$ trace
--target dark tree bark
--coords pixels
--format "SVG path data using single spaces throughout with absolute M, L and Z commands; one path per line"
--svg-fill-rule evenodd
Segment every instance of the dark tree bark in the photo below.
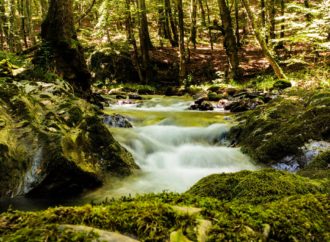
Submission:
M 184 34 L 184 20 L 183 7 L 182 0 L 176 0 L 177 2 L 178 17 L 179 23 L 179 49 L 180 57 L 179 76 L 181 84 L 182 84 L 186 76 L 186 60 L 185 53 Z
M 74 26 L 74 21 L 72 8 L 73 6 L 73 0 L 51 0 L 46 18 L 42 24 L 41 31 L 41 35 L 44 45 L 51 49 L 54 68 L 55 68 L 57 73 L 72 84 L 75 90 L 84 96 L 90 96 L 91 75 L 88 70 L 84 56 L 83 49 L 78 40 Z
M 269 14 L 270 22 L 270 34 L 269 32 L 270 37 L 270 41 L 274 40 L 275 38 L 276 40 L 276 33 L 275 35 L 276 25 L 275 19 L 276 11 L 275 4 L 275 0 L 270 0 L 270 10 Z
M 149 50 L 153 47 L 150 38 L 148 27 L 148 23 L 147 19 L 146 10 L 145 0 L 138 0 L 139 19 L 140 25 L 139 27 L 140 47 L 142 59 L 142 69 L 144 73 L 144 82 L 147 83 L 151 80 L 152 76 L 150 62 Z
M 235 25 L 236 27 L 235 31 L 237 46 L 240 47 L 241 45 L 240 40 L 239 25 L 239 8 L 238 1 L 240 0 L 233 0 L 235 1 L 234 5 L 235 3 L 235 20 L 236 24 Z
M 125 0 L 126 10 L 127 10 L 126 23 L 127 39 L 130 45 L 131 44 L 133 48 L 133 53 L 132 60 L 137 70 L 139 77 L 140 82 L 141 82 L 143 81 L 143 77 L 140 64 L 139 61 L 138 54 L 138 50 L 135 37 L 134 35 L 132 22 L 131 11 L 131 0 Z
M 239 65 L 238 50 L 237 44 L 233 29 L 232 23 L 232 19 L 230 14 L 230 10 L 226 2 L 226 0 L 218 0 L 218 1 L 222 23 L 223 32 L 224 36 L 224 45 L 229 62 L 229 77 L 235 80 L 240 80 L 241 76 Z
M 150 37 L 148 26 L 148 22 L 146 12 L 147 11 L 146 7 L 145 0 L 138 0 L 138 4 L 139 18 L 140 26 L 139 30 L 141 39 L 141 48 L 144 48 L 149 50 L 153 48 L 153 46 Z
M 283 39 L 285 36 L 285 23 L 283 18 L 281 21 L 281 25 L 280 38 Z M 281 17 L 284 18 L 285 10 L 285 0 L 281 0 Z M 281 40 L 278 44 L 277 48 L 284 48 L 284 42 L 285 41 Z
M 191 22 L 190 35 L 190 39 L 188 39 L 192 42 L 194 49 L 196 49 L 196 45 L 197 29 L 196 25 L 197 11 L 197 0 L 191 0 Z
M 172 47 L 178 47 L 179 40 L 177 26 L 174 19 L 172 12 L 172 9 L 170 0 L 164 0 L 165 11 L 166 21 L 169 21 L 172 34 L 172 39 L 171 43 Z

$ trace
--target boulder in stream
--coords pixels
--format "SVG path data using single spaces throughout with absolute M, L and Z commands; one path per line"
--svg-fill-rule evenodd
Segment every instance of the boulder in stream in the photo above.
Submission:
M 133 126 L 129 121 L 127 118 L 122 115 L 118 114 L 114 114 L 112 115 L 108 115 L 104 116 L 104 123 L 112 127 L 125 128 L 132 128 Z
M 138 168 L 129 152 L 124 149 L 113 137 L 109 130 L 98 116 L 97 108 L 84 100 L 74 96 L 71 87 L 65 82 L 57 78 L 48 83 L 44 82 L 20 81 L 11 80 L 0 83 L 0 119 L 2 124 L 0 139 L 0 197 L 12 197 L 20 195 L 26 195 L 35 197 L 64 196 L 77 194 L 87 189 L 93 188 L 101 185 L 106 174 L 122 176 L 131 174 L 133 170 Z

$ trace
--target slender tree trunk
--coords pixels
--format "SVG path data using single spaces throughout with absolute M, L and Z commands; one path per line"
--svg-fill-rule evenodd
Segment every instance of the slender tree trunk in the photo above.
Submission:
M 140 47 L 142 59 L 142 69 L 144 73 L 144 82 L 147 83 L 150 81 L 151 77 L 151 72 L 150 61 L 149 50 L 153 47 L 151 43 L 148 27 L 148 23 L 146 13 L 146 9 L 145 0 L 138 0 L 139 19 L 140 25 L 139 31 L 140 43 Z
M 210 43 L 211 49 L 213 52 L 213 44 L 212 31 L 210 27 L 211 27 L 210 11 L 208 3 L 208 0 L 205 0 L 205 3 L 207 11 L 208 28 L 209 41 Z
M 270 40 L 272 40 L 276 39 L 276 33 L 275 35 L 276 25 L 275 19 L 276 11 L 275 4 L 275 0 L 270 0 L 270 31 L 269 36 L 270 34 Z
M 259 43 L 262 49 L 263 53 L 271 65 L 276 75 L 279 79 L 287 79 L 287 78 L 282 69 L 278 64 L 269 50 L 265 41 L 265 39 L 261 32 L 259 27 L 257 24 L 255 16 L 252 10 L 251 11 L 249 0 L 242 0 L 242 2 L 244 6 L 253 29 L 257 40 Z
M 5 45 L 7 34 L 8 36 L 7 20 L 6 15 L 5 4 L 4 0 L 0 0 L 0 30 L 1 36 L 0 34 L 1 42 L 1 49 L 3 50 L 5 49 Z
M 146 13 L 147 11 L 146 7 L 145 0 L 138 0 L 138 7 L 139 15 L 140 27 L 139 32 L 140 30 L 141 41 L 144 42 L 140 44 L 144 46 L 141 48 L 144 48 L 148 50 L 153 48 L 152 42 L 151 41 L 149 32 L 148 27 L 148 22 Z
M 173 38 L 172 39 L 173 41 L 171 42 L 172 46 L 173 47 L 177 47 L 179 42 L 179 40 L 177 26 L 174 19 L 172 12 L 172 9 L 170 0 L 164 0 L 165 9 L 166 15 L 166 19 L 169 20 L 172 34 Z
M 184 34 L 184 20 L 183 7 L 182 0 L 176 0 L 177 2 L 177 6 L 179 25 L 179 53 L 180 60 L 179 73 L 180 83 L 182 84 L 186 76 L 186 62 L 185 53 Z
M 87 68 L 87 66 L 84 58 L 83 49 L 78 40 L 74 26 L 73 9 L 73 0 L 51 0 L 47 16 L 42 24 L 41 36 L 44 44 L 51 49 L 52 56 L 52 62 L 43 64 L 53 65 L 55 68 L 57 73 L 72 84 L 75 90 L 83 96 L 90 96 L 91 75 Z
M 206 25 L 206 16 L 204 7 L 203 0 L 198 0 L 198 2 L 200 9 L 201 13 L 202 25 L 204 28 Z
M 140 64 L 139 61 L 138 54 L 138 50 L 137 46 L 136 41 L 133 30 L 131 12 L 131 7 L 130 2 L 132 0 L 125 0 L 126 7 L 127 13 L 126 21 L 127 39 L 130 45 L 131 44 L 133 48 L 133 56 L 132 60 L 137 69 L 138 74 L 140 82 L 144 81 L 143 80 L 143 77 Z
M 232 20 L 229 7 L 227 5 L 226 0 L 218 0 L 218 1 L 223 28 L 224 38 L 224 45 L 229 62 L 229 77 L 235 80 L 239 80 L 241 76 L 239 66 L 238 49 L 233 29 L 232 24 Z
M 240 47 L 241 45 L 240 40 L 239 25 L 239 8 L 238 4 L 239 0 L 234 0 L 235 2 L 234 1 L 235 7 L 235 19 L 236 25 L 235 23 L 236 28 L 235 31 L 237 46 Z
M 193 44 L 194 49 L 196 49 L 196 39 L 197 31 L 196 26 L 197 8 L 197 0 L 191 0 L 191 17 L 190 15 L 191 21 L 190 37 L 189 41 L 190 40 Z
M 266 33 L 266 9 L 265 0 L 261 0 L 260 2 L 261 6 L 261 19 L 262 31 L 264 34 L 266 39 L 266 43 L 268 43 L 268 35 Z
M 172 36 L 172 33 L 170 25 L 170 19 L 167 8 L 168 8 L 167 4 L 168 0 L 163 1 L 161 0 L 163 3 L 162 7 L 163 11 L 163 21 L 164 33 L 164 37 L 170 41 L 172 47 L 176 47 L 177 45 L 177 41 L 176 43 Z M 161 3 L 160 4 L 161 6 Z
M 281 16 L 283 19 L 281 21 L 281 28 L 280 37 L 282 40 L 285 36 L 285 24 L 284 20 L 285 8 L 285 0 L 281 0 Z M 278 48 L 283 48 L 284 46 L 284 42 L 285 41 L 281 40 L 278 45 Z
M 20 18 L 20 26 L 21 38 L 23 39 L 25 48 L 27 49 L 28 47 L 28 39 L 26 27 L 26 15 L 25 8 L 26 10 L 25 0 L 19 0 L 18 3 L 18 10 Z
M 162 0 L 159 1 L 161 2 L 158 2 L 158 36 L 161 38 L 166 38 L 165 21 L 164 7 L 162 5 Z

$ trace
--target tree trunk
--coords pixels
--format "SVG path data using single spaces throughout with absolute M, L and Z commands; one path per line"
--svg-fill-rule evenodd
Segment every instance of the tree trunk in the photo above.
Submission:
M 204 7 L 203 2 L 203 0 L 198 0 L 199 5 L 201 13 L 202 22 L 202 26 L 205 27 L 206 25 L 206 16 Z
M 182 84 L 186 76 L 186 62 L 185 53 L 184 34 L 184 20 L 183 7 L 182 0 L 176 0 L 177 2 L 178 17 L 179 23 L 179 52 L 180 58 L 179 71 L 180 84 Z
M 189 39 L 193 44 L 194 49 L 196 49 L 196 39 L 197 31 L 196 26 L 197 8 L 197 0 L 191 0 L 191 24 L 190 35 L 190 39 Z
M 285 27 L 284 22 L 285 24 L 284 20 L 285 8 L 285 0 L 281 0 L 281 16 L 283 19 L 281 21 L 281 28 L 280 37 L 282 40 L 285 36 Z M 284 42 L 285 41 L 281 40 L 278 45 L 277 47 L 280 48 L 284 48 Z
M 28 47 L 28 41 L 26 21 L 27 19 L 25 9 L 26 9 L 25 0 L 19 0 L 18 3 L 18 11 L 20 18 L 20 26 L 21 38 L 23 39 L 25 48 L 27 49 Z
M 236 28 L 235 32 L 237 45 L 239 48 L 241 45 L 240 40 L 239 25 L 239 10 L 238 1 L 240 0 L 234 0 L 235 2 L 235 19 L 236 25 L 235 23 Z
M 270 0 L 270 34 L 269 32 L 270 37 L 270 41 L 271 41 L 275 39 L 276 39 L 276 33 L 275 35 L 276 25 L 275 19 L 276 11 L 275 4 L 275 0 Z
M 73 11 L 72 12 L 73 0 L 51 0 L 46 18 L 42 24 L 41 35 L 44 45 L 51 49 L 52 57 L 51 55 L 52 62 L 43 64 L 50 64 L 54 66 L 57 73 L 72 84 L 75 90 L 85 97 L 90 95 L 91 76 L 89 72 L 84 58 L 83 49 L 78 40 L 74 26 Z
M 265 30 L 266 30 L 266 9 L 265 0 L 261 0 L 260 2 L 261 6 L 261 19 L 262 31 L 264 34 L 266 39 L 266 43 L 268 43 L 268 37 Z
M 131 12 L 131 7 L 130 2 L 132 0 L 127 0 L 125 1 L 127 13 L 126 21 L 127 39 L 130 45 L 131 44 L 133 48 L 133 56 L 132 60 L 137 69 L 137 70 L 139 77 L 140 82 L 144 81 L 143 80 L 143 77 L 140 64 L 139 62 L 138 53 L 138 49 L 136 43 L 136 41 L 133 30 Z
M 227 5 L 226 0 L 218 0 L 218 1 L 223 28 L 224 40 L 224 45 L 229 62 L 229 77 L 235 80 L 239 80 L 241 76 L 239 66 L 238 49 L 233 29 L 232 24 L 232 20 L 229 7 Z
M 0 30 L 1 36 L 0 34 L 1 42 L 1 47 L 3 51 L 5 48 L 6 38 L 8 35 L 7 20 L 6 13 L 5 4 L 4 0 L 0 0 Z
M 147 83 L 150 81 L 151 77 L 151 70 L 150 61 L 149 50 L 153 47 L 151 43 L 148 27 L 148 23 L 146 13 L 146 9 L 145 0 L 138 0 L 139 19 L 140 25 L 139 31 L 140 43 L 140 47 L 142 59 L 142 69 L 144 73 L 144 82 Z
M 211 26 L 210 11 L 208 3 L 208 1 L 206 0 L 205 4 L 206 4 L 207 13 L 208 27 L 208 32 L 209 38 L 211 49 L 212 51 L 213 49 L 213 44 L 212 31 L 210 27 Z
M 178 35 L 177 26 L 174 19 L 172 12 L 172 9 L 170 0 L 164 0 L 165 12 L 166 17 L 167 21 L 169 20 L 170 25 L 172 33 L 172 41 L 173 39 L 172 43 L 171 41 L 172 47 L 178 47 L 179 38 Z
M 282 69 L 278 64 L 269 50 L 265 41 L 265 39 L 261 32 L 259 27 L 257 24 L 255 16 L 252 10 L 251 11 L 249 0 L 242 0 L 242 2 L 246 10 L 248 17 L 250 21 L 255 34 L 256 38 L 260 45 L 262 49 L 263 53 L 271 65 L 276 75 L 279 79 L 287 79 L 287 78 Z
M 144 48 L 148 50 L 152 49 L 153 47 L 150 37 L 149 31 L 148 28 L 148 22 L 146 13 L 147 11 L 146 7 L 145 0 L 138 0 L 138 7 L 139 15 L 140 27 L 139 32 L 140 30 L 141 44 L 142 48 Z

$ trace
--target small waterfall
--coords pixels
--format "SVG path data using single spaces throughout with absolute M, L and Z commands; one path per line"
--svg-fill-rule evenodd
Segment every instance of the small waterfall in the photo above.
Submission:
M 254 170 L 258 168 L 252 163 L 248 157 L 241 153 L 239 149 L 222 146 L 221 142 L 230 128 L 225 124 L 214 124 L 207 127 L 184 127 L 165 125 L 154 125 L 130 129 L 115 129 L 115 138 L 126 147 L 130 151 L 141 168 L 140 173 L 127 179 L 116 181 L 111 180 L 107 185 L 100 190 L 90 195 L 89 199 L 101 199 L 107 197 L 149 192 L 161 192 L 165 190 L 180 192 L 184 192 L 195 183 L 202 178 L 210 174 L 228 172 L 234 172 L 242 170 Z
M 135 128 L 128 129 L 112 128 L 112 133 L 117 140 L 131 152 L 136 162 L 142 168 L 137 174 L 124 179 L 115 179 L 111 177 L 107 183 L 100 189 L 89 194 L 85 197 L 87 201 L 94 200 L 102 200 L 108 197 L 114 197 L 132 194 L 141 193 L 169 191 L 184 192 L 199 180 L 204 177 L 211 174 L 244 170 L 254 170 L 259 168 L 251 162 L 251 160 L 238 149 L 226 146 L 225 141 L 229 128 L 224 117 L 230 114 L 216 110 L 212 112 L 205 112 L 186 110 L 194 100 L 187 97 L 152 97 L 140 103 L 125 105 L 115 105 L 110 107 L 108 114 L 119 113 L 129 118 Z

